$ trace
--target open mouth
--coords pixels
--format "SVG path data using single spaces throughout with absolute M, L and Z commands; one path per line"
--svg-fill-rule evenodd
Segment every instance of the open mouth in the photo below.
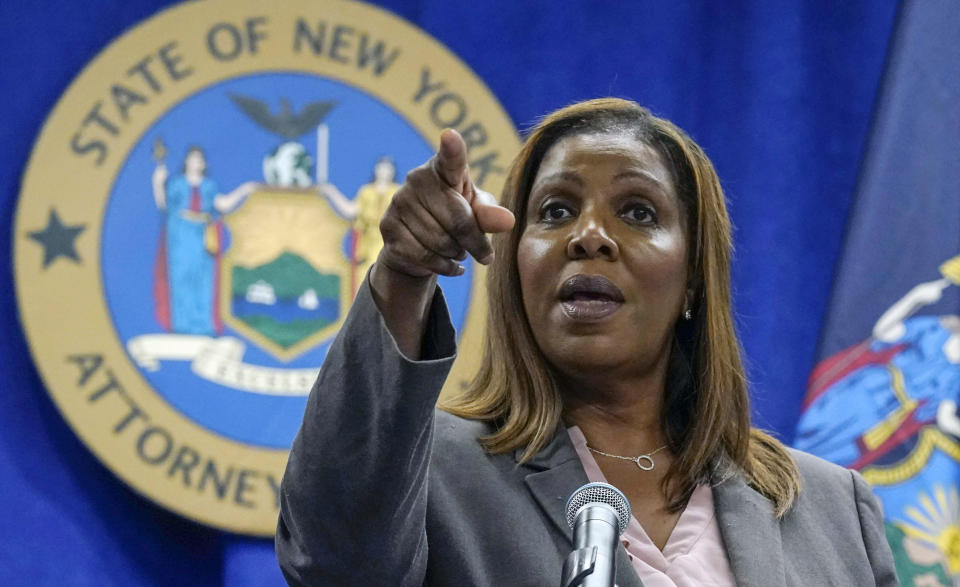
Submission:
M 580 321 L 591 321 L 603 318 L 617 311 L 623 304 L 624 298 L 622 293 L 613 282 L 603 276 L 579 274 L 567 279 L 561 286 L 558 296 L 564 313 L 570 318 Z

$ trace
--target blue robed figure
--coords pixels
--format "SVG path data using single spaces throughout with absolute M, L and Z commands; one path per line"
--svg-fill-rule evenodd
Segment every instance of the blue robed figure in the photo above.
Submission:
M 811 391 L 798 427 L 797 447 L 851 468 L 861 469 L 871 464 L 884 464 L 902 457 L 901 452 L 912 448 L 910 441 L 926 425 L 938 426 L 946 432 L 960 436 L 960 422 L 957 418 L 957 406 L 960 396 L 960 316 L 912 315 L 920 309 L 939 300 L 946 288 L 960 280 L 960 255 L 943 265 L 944 278 L 918 285 L 886 311 L 874 326 L 873 337 L 824 361 L 812 378 Z
M 183 334 L 214 335 L 223 331 L 219 310 L 219 260 L 223 239 L 223 226 L 219 219 L 224 214 L 232 210 L 254 190 L 257 184 L 253 182 L 245 183 L 229 194 L 221 194 L 215 181 L 206 176 L 207 164 L 202 148 L 194 146 L 187 150 L 182 174 L 170 178 L 163 162 L 158 164 L 153 175 L 154 197 L 159 210 L 167 212 L 158 249 L 154 285 L 156 319 L 165 330 Z

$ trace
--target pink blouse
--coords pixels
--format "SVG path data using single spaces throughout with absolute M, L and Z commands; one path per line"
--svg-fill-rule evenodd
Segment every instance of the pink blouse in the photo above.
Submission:
M 712 490 L 708 485 L 700 485 L 695 489 L 662 551 L 653 543 L 635 517 L 631 517 L 630 523 L 621 538 L 633 566 L 645 587 L 671 587 L 702 586 L 735 587 L 736 582 L 731 570 L 715 515 Z M 575 426 L 567 430 L 588 478 L 592 482 L 607 482 L 603 474 L 587 446 L 585 437 L 579 428 Z

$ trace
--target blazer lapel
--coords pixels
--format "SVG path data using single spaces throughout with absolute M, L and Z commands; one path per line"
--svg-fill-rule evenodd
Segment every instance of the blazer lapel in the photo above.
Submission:
M 743 476 L 738 473 L 713 487 L 716 514 L 732 570 L 739 586 L 784 586 L 786 582 L 779 524 L 775 516 L 771 502 L 747 485 Z
M 566 521 L 565 512 L 566 501 L 575 490 L 589 482 L 574 448 L 565 429 L 561 425 L 550 442 L 528 462 L 521 465 L 534 471 L 525 477 L 525 483 L 537 503 L 559 532 L 566 538 L 572 550 L 572 531 Z M 621 543 L 616 554 L 617 578 L 617 587 L 643 587 L 641 582 L 631 564 Z M 522 451 L 517 451 L 514 455 L 518 462 Z

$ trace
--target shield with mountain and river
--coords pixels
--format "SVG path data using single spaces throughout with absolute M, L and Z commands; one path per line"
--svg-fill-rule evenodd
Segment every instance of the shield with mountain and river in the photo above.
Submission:
M 351 300 L 349 262 L 342 254 L 341 240 L 348 226 L 314 190 L 291 188 L 263 188 L 251 195 L 245 205 L 225 219 L 231 240 L 221 271 L 221 307 L 224 321 L 278 359 L 289 360 L 334 334 L 340 326 Z

